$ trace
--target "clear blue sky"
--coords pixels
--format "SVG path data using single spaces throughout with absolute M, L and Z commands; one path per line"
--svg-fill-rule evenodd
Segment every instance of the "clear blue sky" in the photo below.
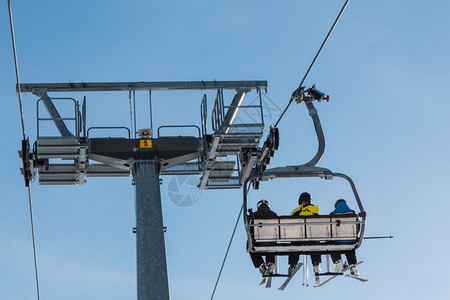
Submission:
M 394 235 L 394 240 L 367 240 L 357 253 L 358 259 L 366 261 L 359 268 L 362 276 L 371 280 L 364 284 L 345 278 L 337 278 L 322 289 L 302 288 L 300 274 L 284 292 L 257 286 L 260 279 L 245 250 L 245 231 L 240 224 L 214 299 L 248 299 L 252 297 L 270 299 L 345 299 L 352 297 L 368 299 L 448 299 L 450 294 L 448 252 L 449 168 L 449 103 L 447 91 L 450 80 L 449 56 L 450 50 L 450 3 L 446 1 L 351 1 L 329 42 L 306 82 L 307 87 L 314 83 L 331 97 L 330 103 L 316 103 L 327 140 L 325 155 L 319 165 L 350 175 L 356 183 L 368 216 L 367 236 Z M 272 108 L 284 108 L 310 63 L 343 3 L 329 0 L 307 1 L 220 1 L 55 1 L 12 1 L 21 81 L 30 82 L 233 80 L 267 80 Z M 41 299 L 136 299 L 134 215 L 134 192 L 129 178 L 89 179 L 85 186 L 32 186 L 41 295 Z M 242 191 L 202 191 L 197 204 L 183 208 L 173 204 L 168 197 L 170 177 L 164 177 L 162 191 L 168 262 L 172 299 L 209 299 L 242 201 Z M 21 163 L 16 153 L 22 141 L 6 0 L 0 6 L 1 123 L 3 127 L 0 216 L 0 299 L 36 299 L 27 195 L 19 169 Z M 348 188 L 337 179 L 332 182 L 296 181 L 263 183 L 252 199 L 267 198 L 279 214 L 288 214 L 295 207 L 297 194 L 309 190 L 321 212 L 328 213 L 337 198 L 349 196 Z M 305 163 L 316 152 L 316 143 L 312 123 L 304 107 L 292 105 L 280 124 L 281 145 L 270 167 Z M 154 127 L 170 124 L 199 123 L 201 93 L 154 93 Z M 127 93 L 110 95 L 88 94 L 88 125 L 129 125 Z M 25 126 L 32 142 L 36 135 L 36 97 L 28 94 L 24 99 Z M 145 112 L 148 95 L 137 93 L 139 109 Z M 137 127 L 147 127 L 148 121 L 143 114 Z M 274 123 L 277 116 L 267 116 L 267 123 Z M 85 94 L 72 93 L 79 101 Z M 281 268 L 287 268 L 286 260 L 281 260 Z M 274 280 L 274 287 L 282 283 Z

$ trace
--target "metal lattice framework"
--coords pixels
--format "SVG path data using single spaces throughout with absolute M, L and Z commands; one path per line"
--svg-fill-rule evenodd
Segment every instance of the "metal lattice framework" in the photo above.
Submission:
M 261 98 L 262 91 L 267 89 L 267 81 L 190 81 L 188 82 L 124 82 L 84 83 L 26 83 L 21 86 L 21 92 L 31 92 L 39 97 L 37 122 L 38 132 L 34 155 L 34 168 L 39 169 L 39 183 L 45 185 L 84 184 L 86 177 L 105 177 L 130 176 L 132 161 L 140 158 L 153 159 L 157 156 L 161 161 L 161 175 L 180 175 L 201 174 L 199 189 L 221 189 L 240 188 L 245 179 L 258 169 L 264 169 L 269 156 L 274 153 L 274 136 L 260 147 L 260 143 L 264 129 L 263 110 Z M 120 138 L 89 138 L 89 131 L 98 127 L 86 129 L 86 119 L 85 98 L 81 105 L 74 98 L 51 98 L 48 93 L 60 92 L 159 91 L 165 90 L 217 90 L 217 94 L 211 114 L 212 134 L 207 133 L 208 110 L 207 109 L 206 94 L 201 101 L 201 129 L 198 137 L 185 137 L 181 139 L 159 136 L 151 139 L 154 147 L 144 149 L 138 145 L 142 139 L 134 138 L 130 129 L 124 127 L 128 132 L 128 139 Z M 260 114 L 259 121 L 251 123 L 235 123 L 238 111 L 250 108 L 257 110 Z M 59 100 L 73 101 L 74 106 L 74 117 L 62 118 L 53 102 Z M 52 121 L 61 135 L 48 137 L 39 135 L 39 125 L 45 121 Z M 255 89 L 259 95 L 259 102 L 255 105 L 242 105 L 245 95 Z M 223 90 L 235 90 L 236 94 L 229 105 L 224 104 Z M 50 162 L 56 159 L 73 160 L 73 164 L 57 164 Z M 44 118 L 40 116 L 39 104 L 44 106 L 50 117 Z M 75 133 L 68 129 L 67 122 L 75 122 Z
M 56 83 L 23 84 L 20 92 L 30 92 L 39 97 L 37 101 L 37 139 L 32 152 L 26 139 L 23 144 L 22 155 L 24 162 L 24 176 L 27 183 L 38 173 L 40 185 L 83 185 L 88 177 L 126 177 L 133 176 L 133 182 L 136 186 L 136 226 L 138 299 L 170 299 L 169 290 L 160 189 L 160 175 L 182 175 L 197 174 L 202 176 L 198 185 L 199 189 L 221 189 L 240 188 L 245 180 L 250 176 L 261 173 L 266 167 L 278 146 L 278 132 L 270 129 L 270 135 L 264 143 L 260 145 L 264 129 L 263 110 L 261 94 L 267 87 L 267 81 L 200 81 L 196 82 L 154 82 Z M 87 128 L 86 96 L 81 104 L 73 98 L 53 98 L 48 93 L 129 91 L 131 96 L 136 91 L 162 91 L 165 90 L 216 90 L 217 94 L 211 114 L 212 133 L 208 133 L 207 126 L 208 114 L 206 93 L 200 102 L 201 120 L 200 126 L 193 125 L 179 126 L 165 125 L 158 128 L 154 137 L 152 129 L 138 129 L 131 121 L 131 128 L 123 127 L 95 127 Z M 198 136 L 164 136 L 160 134 L 160 129 L 166 127 L 193 127 L 198 129 Z M 89 137 L 90 131 L 100 129 L 118 129 L 127 133 L 127 137 Z M 251 123 L 236 119 L 238 111 L 250 108 L 259 111 L 259 118 L 253 118 Z M 70 117 L 62 117 L 54 101 L 65 101 L 73 106 L 74 115 Z M 45 136 L 40 134 L 40 126 L 42 122 L 53 122 L 59 135 L 55 136 Z M 255 105 L 243 105 L 244 96 L 251 91 L 257 91 L 260 101 Z M 225 105 L 223 90 L 236 90 L 235 94 L 229 105 Z M 43 116 L 39 110 L 40 106 L 44 106 L 49 116 Z M 69 129 L 69 121 L 74 129 Z

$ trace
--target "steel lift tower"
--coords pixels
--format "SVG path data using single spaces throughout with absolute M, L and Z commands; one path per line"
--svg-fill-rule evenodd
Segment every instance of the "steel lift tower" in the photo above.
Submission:
M 221 189 L 240 188 L 249 176 L 261 173 L 266 167 L 278 146 L 278 130 L 271 129 L 266 141 L 260 145 L 264 129 L 263 110 L 261 94 L 267 87 L 267 81 L 199 81 L 197 82 L 115 82 L 93 83 L 33 83 L 21 85 L 21 92 L 31 93 L 39 97 L 37 101 L 37 138 L 32 151 L 28 140 L 23 140 L 21 154 L 23 165 L 22 171 L 27 187 L 37 173 L 40 185 L 83 185 L 88 177 L 109 177 L 132 176 L 136 189 L 137 290 L 138 300 L 157 299 L 170 299 L 160 188 L 160 175 L 182 175 L 197 174 L 201 175 L 198 189 Z M 200 106 L 201 116 L 201 126 L 160 126 L 154 136 L 152 128 L 141 129 L 118 127 L 86 127 L 86 96 L 81 103 L 73 98 L 60 98 L 50 97 L 49 93 L 130 91 L 130 95 L 136 91 L 162 91 L 164 90 L 184 90 L 217 91 L 211 115 L 212 133 L 207 134 L 207 94 L 203 95 Z M 165 127 L 192 127 L 198 129 L 198 136 L 162 136 L 159 130 Z M 89 138 L 90 131 L 104 129 L 113 130 L 120 129 L 128 131 L 128 137 L 113 137 Z M 60 117 L 55 101 L 64 101 L 73 105 L 74 116 L 69 117 Z M 243 122 L 236 117 L 239 110 L 252 109 L 259 112 L 255 122 Z M 59 132 L 59 136 L 40 136 L 40 129 L 43 122 L 53 122 Z M 259 99 L 255 105 L 242 105 L 245 95 L 255 90 Z M 224 105 L 224 90 L 236 90 L 230 105 Z M 44 118 L 39 110 L 43 105 L 48 114 Z M 72 122 L 74 130 L 69 130 L 68 122 Z M 60 161 L 64 159 L 65 163 L 54 163 Z

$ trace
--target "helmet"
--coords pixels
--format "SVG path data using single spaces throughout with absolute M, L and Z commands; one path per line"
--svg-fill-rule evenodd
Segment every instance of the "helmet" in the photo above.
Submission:
M 270 209 L 270 207 L 269 202 L 267 200 L 263 199 L 261 200 L 257 203 L 257 207 L 259 210 L 259 207 L 263 204 L 267 205 Z
M 300 195 L 298 201 L 300 206 L 302 202 L 306 202 L 310 203 L 311 201 L 311 197 L 309 193 L 305 192 Z

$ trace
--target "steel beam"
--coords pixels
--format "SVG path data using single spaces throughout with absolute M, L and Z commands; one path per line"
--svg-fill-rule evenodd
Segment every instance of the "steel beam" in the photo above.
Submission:
M 140 82 L 98 82 L 64 83 L 29 83 L 21 84 L 21 92 L 29 92 L 34 93 L 41 88 L 49 92 L 73 92 L 106 91 L 128 91 L 132 90 L 136 91 L 167 90 L 200 90 L 237 89 L 241 88 L 258 89 L 267 89 L 267 81 L 195 81 L 173 82 Z
M 180 137 L 163 137 L 148 140 L 151 144 L 151 148 L 140 148 L 141 139 L 109 138 L 93 138 L 89 139 L 88 147 L 89 151 L 88 155 L 90 159 L 123 169 L 130 169 L 132 160 L 149 160 L 159 159 L 161 164 L 161 170 L 166 169 L 183 164 L 191 160 L 201 157 L 204 151 L 202 138 L 178 136 Z
M 231 104 L 224 118 L 221 129 L 226 133 L 228 132 L 229 128 L 229 127 L 233 122 L 242 103 L 245 95 L 249 90 L 245 88 L 239 88 L 237 92 L 233 99 Z
M 257 160 L 258 156 L 258 152 L 256 150 L 254 151 L 250 151 L 249 150 L 247 159 L 244 161 L 242 161 L 242 168 L 240 174 L 240 182 L 242 185 L 245 181 L 250 175 Z
M 136 186 L 136 228 L 137 250 L 137 288 L 138 300 L 169 300 L 170 296 L 167 267 L 165 245 L 163 221 L 160 188 L 159 171 L 160 169 L 158 161 L 142 161 L 134 163 L 132 171 Z

